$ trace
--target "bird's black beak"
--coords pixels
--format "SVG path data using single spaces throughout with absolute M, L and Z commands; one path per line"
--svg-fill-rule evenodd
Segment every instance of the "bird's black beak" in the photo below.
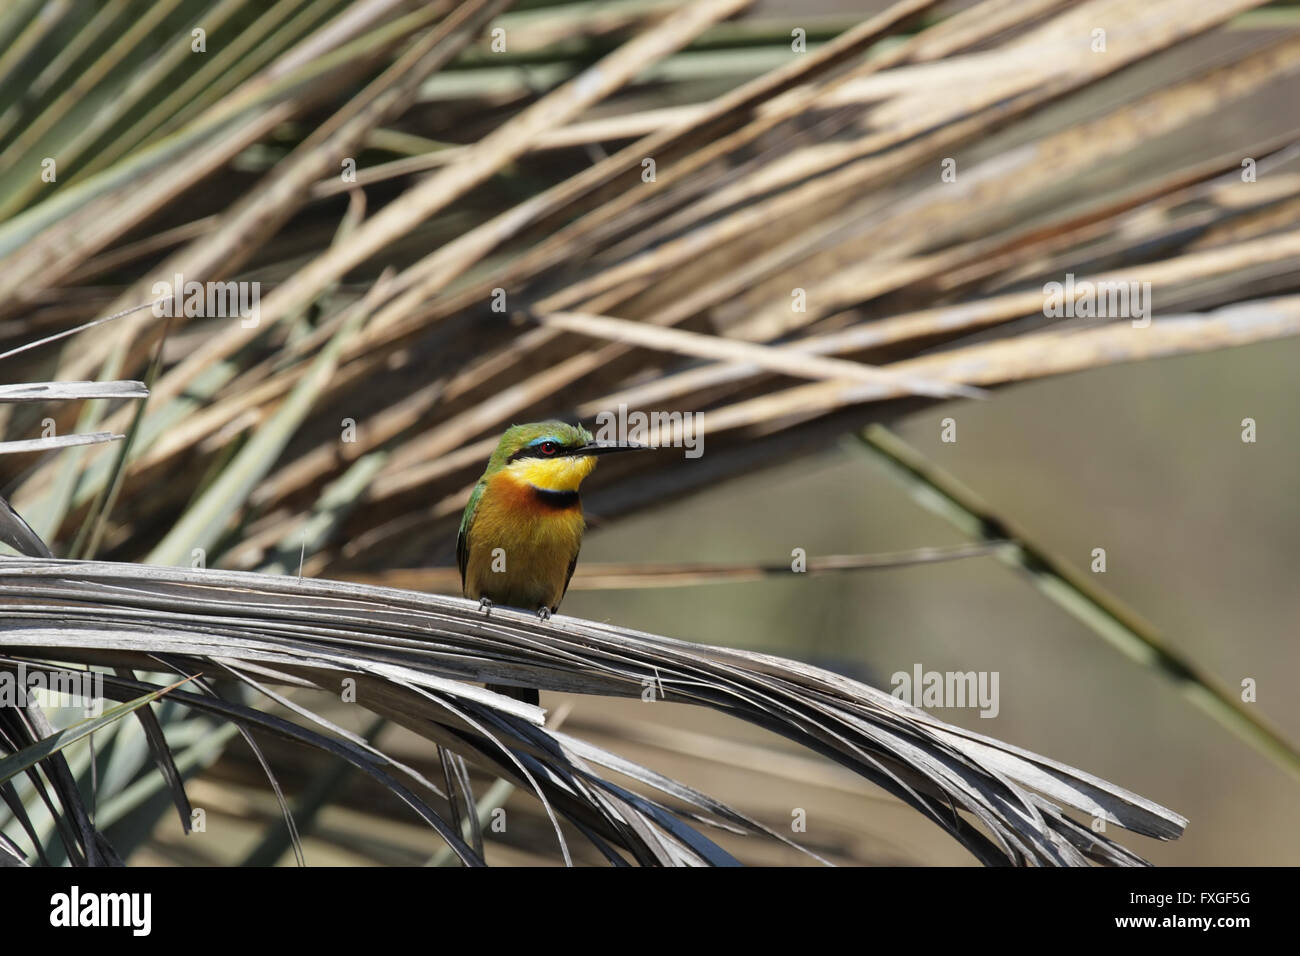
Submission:
M 602 455 L 616 452 L 646 450 L 654 450 L 652 446 L 629 443 L 602 443 L 593 441 L 577 448 L 571 454 L 578 457 Z

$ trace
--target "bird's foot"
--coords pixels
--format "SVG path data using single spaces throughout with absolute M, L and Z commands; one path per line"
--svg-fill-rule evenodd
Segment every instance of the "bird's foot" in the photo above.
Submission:
M 479 604 L 480 610 L 484 610 L 485 616 L 489 616 L 493 607 L 493 603 L 488 597 L 482 597 Z
M 551 619 L 551 612 L 550 608 L 546 606 L 538 607 L 537 614 L 538 618 L 543 621 Z

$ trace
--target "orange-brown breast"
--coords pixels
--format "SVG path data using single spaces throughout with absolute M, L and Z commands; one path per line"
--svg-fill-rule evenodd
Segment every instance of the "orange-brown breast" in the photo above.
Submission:
M 473 599 L 487 598 L 494 603 L 533 611 L 541 607 L 557 608 L 565 591 L 570 567 L 580 548 L 584 526 L 582 512 L 575 493 L 572 505 L 558 506 L 538 494 L 533 485 L 505 469 L 489 479 L 467 534 L 469 551 L 465 577 L 465 595 Z

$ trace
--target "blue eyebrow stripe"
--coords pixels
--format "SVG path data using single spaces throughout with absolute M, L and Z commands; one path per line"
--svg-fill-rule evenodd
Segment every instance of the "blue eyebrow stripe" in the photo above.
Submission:
M 549 441 L 561 445 L 563 444 L 557 436 L 544 436 L 533 440 L 529 443 L 529 447 L 534 447 Z

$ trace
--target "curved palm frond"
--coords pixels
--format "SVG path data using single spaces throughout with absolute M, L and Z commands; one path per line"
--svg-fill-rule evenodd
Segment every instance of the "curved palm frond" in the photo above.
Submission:
M 1131 852 L 1061 813 L 1066 807 L 1147 836 L 1177 838 L 1187 821 L 1169 810 L 1079 770 L 936 719 L 878 690 L 809 665 L 748 651 L 701 645 L 564 616 L 545 622 L 503 609 L 486 618 L 471 601 L 370 586 L 246 573 L 22 558 L 0 559 L 0 597 L 9 607 L 0 627 L 1 668 L 57 661 L 237 678 L 290 710 L 301 722 L 204 693 L 177 689 L 169 698 L 229 720 L 328 749 L 384 782 L 430 823 L 467 864 L 482 860 L 442 816 L 398 778 L 445 798 L 443 789 L 271 688 L 274 683 L 339 693 L 345 679 L 356 681 L 356 703 L 535 793 L 549 808 L 617 860 L 621 851 L 641 863 L 710 864 L 734 861 L 690 825 L 699 822 L 754 833 L 776 834 L 750 818 L 673 781 L 569 735 L 546 729 L 543 711 L 470 684 L 470 680 L 704 705 L 780 734 L 851 769 L 926 815 L 985 863 L 1061 865 L 1141 862 Z M 105 674 L 104 696 L 125 701 L 157 688 L 146 681 Z M 659 794 L 652 799 L 611 782 L 600 770 L 623 773 Z M 663 797 L 685 803 L 686 812 L 670 810 Z

